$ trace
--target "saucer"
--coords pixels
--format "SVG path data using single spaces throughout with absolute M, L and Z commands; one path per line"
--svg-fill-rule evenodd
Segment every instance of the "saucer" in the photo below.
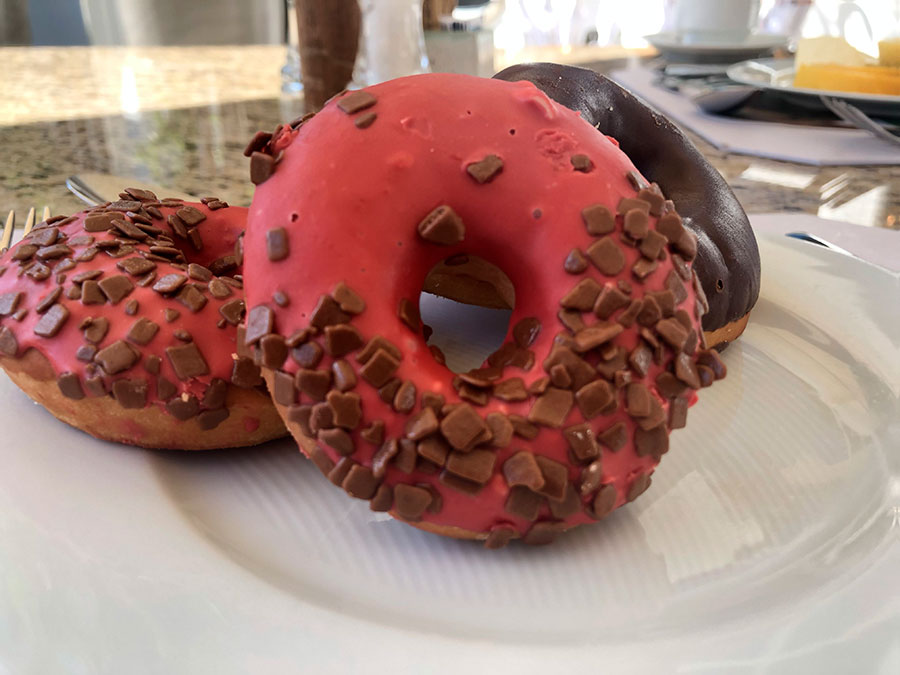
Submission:
M 706 42 L 685 42 L 683 36 L 669 32 L 665 32 L 646 36 L 647 41 L 660 52 L 660 56 L 667 61 L 688 62 L 736 62 L 766 56 L 776 49 L 786 47 L 788 42 L 788 37 L 783 35 L 756 33 L 748 35 L 745 40 L 738 42 L 729 42 L 722 40 Z

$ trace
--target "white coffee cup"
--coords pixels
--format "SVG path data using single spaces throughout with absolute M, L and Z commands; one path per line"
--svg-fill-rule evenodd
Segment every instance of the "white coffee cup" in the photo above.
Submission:
M 756 27 L 759 14 L 760 0 L 674 0 L 674 23 L 675 31 L 684 42 L 690 44 L 713 43 L 731 43 L 744 41 Z

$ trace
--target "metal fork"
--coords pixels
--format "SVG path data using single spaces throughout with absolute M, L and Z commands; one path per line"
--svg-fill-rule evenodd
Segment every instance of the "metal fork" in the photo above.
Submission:
M 878 123 L 857 107 L 844 100 L 826 96 L 821 96 L 821 101 L 833 114 L 857 128 L 868 131 L 877 137 L 890 143 L 900 145 L 900 138 L 883 125 Z
M 0 238 L 0 254 L 6 252 L 11 245 L 14 232 L 17 228 L 15 211 L 11 210 L 8 214 Z M 22 231 L 22 237 L 26 236 L 30 233 L 34 226 L 36 221 L 36 211 L 34 207 L 30 207 Z M 47 220 L 51 215 L 49 206 L 44 206 L 42 213 L 42 221 Z

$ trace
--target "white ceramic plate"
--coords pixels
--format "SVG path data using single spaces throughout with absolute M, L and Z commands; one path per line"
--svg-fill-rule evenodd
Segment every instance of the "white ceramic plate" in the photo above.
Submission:
M 682 61 L 686 60 L 707 61 L 714 60 L 718 62 L 725 61 L 732 62 L 764 56 L 776 49 L 787 47 L 787 36 L 764 34 L 751 34 L 742 42 L 687 42 L 677 34 L 664 32 L 644 37 L 665 58 Z
M 793 59 L 759 59 L 745 61 L 731 65 L 726 72 L 729 78 L 743 84 L 775 92 L 800 106 L 820 110 L 824 108 L 819 97 L 824 96 L 834 97 L 846 100 L 871 115 L 893 118 L 900 118 L 900 96 L 882 95 L 803 88 L 794 86 L 795 67 Z
M 615 672 L 768 673 L 895 672 L 900 616 L 897 531 L 900 358 L 899 278 L 852 258 L 785 238 L 762 238 L 763 290 L 745 337 L 725 352 L 730 376 L 702 394 L 686 429 L 677 433 L 647 495 L 595 526 L 582 528 L 542 550 L 516 546 L 497 552 L 433 536 L 379 517 L 332 486 L 287 441 L 252 450 L 202 454 L 145 451 L 98 442 L 57 422 L 2 378 L 0 394 L 0 673 L 320 673 Z

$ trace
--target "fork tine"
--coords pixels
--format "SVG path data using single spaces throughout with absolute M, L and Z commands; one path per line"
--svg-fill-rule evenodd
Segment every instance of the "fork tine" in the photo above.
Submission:
M 0 253 L 5 252 L 8 248 L 11 240 L 12 234 L 15 224 L 15 210 L 10 210 L 6 219 L 4 227 L 0 236 Z
M 34 226 L 35 222 L 36 213 L 34 207 L 30 207 L 23 230 L 23 237 L 30 233 Z

